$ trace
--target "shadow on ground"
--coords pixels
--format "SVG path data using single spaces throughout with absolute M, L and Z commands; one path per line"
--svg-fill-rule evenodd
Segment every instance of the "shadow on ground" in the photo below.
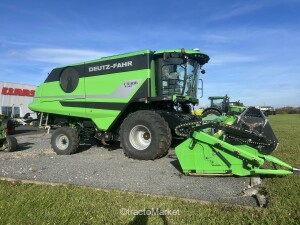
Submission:
M 18 144 L 18 147 L 16 151 L 22 151 L 27 150 L 31 148 L 32 148 L 32 147 L 34 143 L 26 142 L 27 143 L 22 143 Z
M 13 136 L 20 136 L 34 134 L 44 133 L 46 132 L 45 129 L 40 128 L 28 125 L 23 125 L 25 126 L 20 126 L 15 128 L 15 132 Z

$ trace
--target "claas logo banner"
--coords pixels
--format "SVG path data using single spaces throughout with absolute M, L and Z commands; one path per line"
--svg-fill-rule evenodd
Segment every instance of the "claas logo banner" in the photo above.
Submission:
M 24 89 L 16 88 L 11 88 L 3 87 L 2 90 L 2 95 L 8 95 L 23 96 L 34 97 L 35 93 L 35 90 Z

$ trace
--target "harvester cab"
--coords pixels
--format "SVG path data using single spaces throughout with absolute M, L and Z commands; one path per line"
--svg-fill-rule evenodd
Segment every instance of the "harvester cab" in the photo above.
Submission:
M 201 82 L 199 87 L 198 80 L 202 81 L 200 78 L 200 74 L 206 73 L 202 68 L 203 65 L 208 62 L 209 58 L 208 56 L 196 50 L 189 50 L 181 49 L 180 52 L 173 50 L 165 51 L 161 51 L 155 52 L 156 64 L 157 69 L 156 72 L 156 88 L 157 96 L 159 96 L 160 100 L 171 100 L 175 103 L 191 104 L 194 105 L 199 103 L 197 95 L 199 90 L 203 91 L 203 83 Z

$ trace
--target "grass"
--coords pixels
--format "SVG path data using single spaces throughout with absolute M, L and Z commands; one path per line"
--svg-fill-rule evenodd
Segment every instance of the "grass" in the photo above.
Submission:
M 217 203 L 205 204 L 198 202 L 188 202 L 181 199 L 150 196 L 118 191 L 104 191 L 87 188 L 72 186 L 48 186 L 1 181 L 0 184 L 0 218 L 1 224 L 299 224 L 300 218 L 300 182 L 299 175 L 290 175 L 288 176 L 281 176 L 265 177 L 263 179 L 270 201 L 267 208 L 261 210 Z M 275 116 L 270 116 L 269 120 L 280 142 L 279 150 L 273 154 L 284 161 L 300 168 L 300 159 L 299 155 L 300 151 L 300 115 L 277 115 Z M 153 215 L 123 215 L 119 212 L 122 208 L 134 210 L 141 210 L 154 208 L 158 208 L 162 210 L 178 210 L 179 215 L 169 215 L 165 216 Z

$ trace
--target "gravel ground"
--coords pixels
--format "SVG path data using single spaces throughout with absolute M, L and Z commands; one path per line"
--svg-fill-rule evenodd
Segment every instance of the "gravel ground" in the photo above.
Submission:
M 0 177 L 42 181 L 69 184 L 82 185 L 108 189 L 114 189 L 162 195 L 196 199 L 210 201 L 218 201 L 245 205 L 256 206 L 257 204 L 255 199 L 251 197 L 241 197 L 237 196 L 249 185 L 249 178 L 245 177 L 195 177 L 182 175 L 179 164 L 174 151 L 171 149 L 166 157 L 153 161 L 140 161 L 126 158 L 121 150 L 118 146 L 102 147 L 98 147 L 94 145 L 81 145 L 79 153 L 68 156 L 60 156 L 55 154 L 52 150 L 50 144 L 51 134 L 46 134 L 38 130 L 32 130 L 25 135 L 19 134 L 16 137 L 19 143 L 19 151 L 10 153 L 6 152 L 0 152 Z

